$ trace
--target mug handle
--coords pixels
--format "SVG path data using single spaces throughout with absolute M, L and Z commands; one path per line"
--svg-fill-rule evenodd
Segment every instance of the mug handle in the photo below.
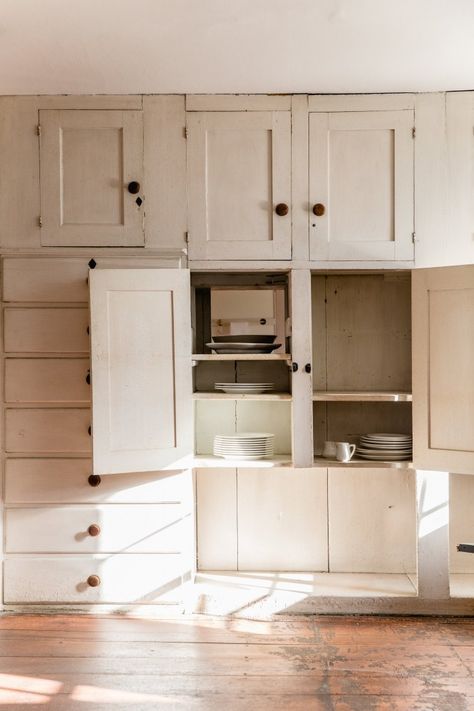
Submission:
M 349 447 L 350 451 L 349 460 L 351 460 L 354 454 L 356 449 L 356 445 L 354 444 L 350 444 Z

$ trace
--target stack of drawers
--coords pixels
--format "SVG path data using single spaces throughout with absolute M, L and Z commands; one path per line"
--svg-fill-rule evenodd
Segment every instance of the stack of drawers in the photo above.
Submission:
M 190 472 L 133 473 L 125 475 L 93 476 L 91 466 L 92 436 L 89 349 L 88 267 L 86 258 L 12 258 L 3 261 L 4 394 L 5 438 L 4 449 L 5 503 L 4 604 L 110 604 L 179 603 L 182 596 L 182 581 L 190 569 L 190 484 Z

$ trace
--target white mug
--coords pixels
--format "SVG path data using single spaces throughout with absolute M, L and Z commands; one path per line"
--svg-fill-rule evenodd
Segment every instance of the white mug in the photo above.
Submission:
M 325 441 L 322 453 L 322 456 L 325 458 L 334 459 L 336 456 L 336 443 L 334 442 L 329 441 Z
M 336 457 L 337 461 L 344 462 L 349 462 L 354 454 L 355 452 L 356 446 L 355 444 L 351 444 L 347 442 L 336 442 Z

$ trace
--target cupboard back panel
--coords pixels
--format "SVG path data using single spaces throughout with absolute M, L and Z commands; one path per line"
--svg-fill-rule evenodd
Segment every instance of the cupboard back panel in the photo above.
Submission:
M 87 330 L 89 323 L 89 310 L 85 308 L 5 308 L 4 313 L 4 348 L 6 353 L 89 353 L 89 337 Z
M 243 382 L 247 383 L 256 382 L 268 382 L 273 383 L 275 392 L 288 392 L 290 385 L 290 377 L 287 363 L 250 361 L 230 362 L 208 362 L 202 361 L 195 369 L 195 390 L 199 392 L 211 392 L 215 390 L 214 386 L 216 382 Z
M 410 280 L 408 276 L 398 275 L 376 274 L 372 275 L 352 275 L 314 276 L 312 284 L 313 334 L 313 350 L 315 370 L 314 383 L 316 389 L 333 390 L 411 390 L 411 307 Z
M 412 414 L 411 403 L 363 402 L 365 403 L 351 402 L 342 403 L 334 402 L 327 403 L 319 402 L 313 404 L 314 420 L 314 444 L 316 453 L 321 453 L 325 440 L 332 441 L 346 441 L 356 443 L 361 434 L 373 432 L 389 432 L 407 434 L 412 434 Z

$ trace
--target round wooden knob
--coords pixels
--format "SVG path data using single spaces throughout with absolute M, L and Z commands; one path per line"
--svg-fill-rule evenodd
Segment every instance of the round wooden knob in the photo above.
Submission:
M 314 215 L 319 216 L 323 216 L 325 212 L 325 207 L 324 205 L 320 203 L 316 203 L 313 207 L 312 212 L 313 210 Z
M 91 587 L 97 587 L 100 585 L 101 581 L 99 576 L 95 575 L 92 575 L 87 578 L 87 584 Z
M 289 210 L 288 205 L 283 203 L 276 204 L 275 211 L 278 216 L 284 216 L 288 214 Z
M 90 536 L 94 537 L 99 535 L 101 530 L 99 525 L 97 524 L 91 524 L 87 529 Z
M 136 194 L 139 192 L 140 188 L 140 183 L 136 181 L 132 181 L 128 184 L 127 188 L 129 193 L 132 194 Z
M 101 481 L 101 477 L 98 475 L 91 474 L 88 478 L 88 482 L 91 487 L 96 487 L 100 485 Z

